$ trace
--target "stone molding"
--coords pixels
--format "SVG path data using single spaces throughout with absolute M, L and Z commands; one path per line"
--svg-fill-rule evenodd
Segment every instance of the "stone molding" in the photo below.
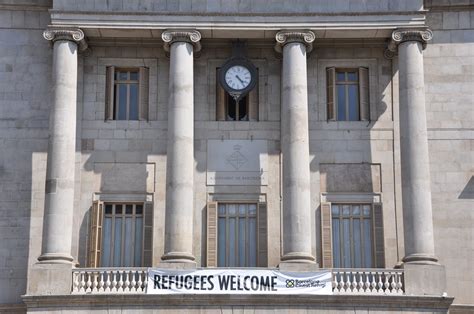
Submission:
M 198 52 L 201 50 L 201 46 L 200 42 L 201 38 L 201 33 L 196 30 L 180 30 L 176 31 L 170 30 L 165 30 L 162 34 L 162 39 L 164 42 L 164 47 L 165 51 L 169 52 L 171 43 L 172 44 L 175 42 L 186 42 L 192 44 L 194 47 L 194 52 Z
M 295 42 L 302 43 L 306 45 L 306 52 L 308 53 L 312 50 L 313 46 L 312 44 L 316 38 L 315 34 L 311 31 L 288 31 L 279 31 L 275 37 L 276 41 L 275 50 L 279 53 L 281 53 L 284 46 L 289 43 Z
M 388 59 L 393 58 L 397 53 L 398 49 L 398 45 L 404 42 L 411 41 L 417 41 L 421 43 L 424 50 L 425 49 L 428 41 L 430 41 L 433 37 L 433 32 L 427 28 L 422 29 L 398 29 L 392 32 L 391 38 L 383 55 Z
M 65 40 L 74 42 L 77 44 L 80 51 L 85 51 L 88 47 L 86 42 L 84 33 L 81 29 L 77 28 L 47 28 L 43 33 L 43 37 L 47 40 L 53 42 L 53 43 L 58 40 Z

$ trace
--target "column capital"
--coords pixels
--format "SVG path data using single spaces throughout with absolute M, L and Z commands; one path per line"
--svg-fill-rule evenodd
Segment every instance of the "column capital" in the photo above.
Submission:
M 201 38 L 201 33 L 196 30 L 165 30 L 162 34 L 162 39 L 164 42 L 164 47 L 165 51 L 169 52 L 171 44 L 175 42 L 186 42 L 192 44 L 194 47 L 194 52 L 197 52 L 201 50 L 201 46 L 200 42 Z
M 275 37 L 276 41 L 275 49 L 278 53 L 282 53 L 282 48 L 287 44 L 293 42 L 297 42 L 302 43 L 306 45 L 306 52 L 310 52 L 313 48 L 312 44 L 316 37 L 312 31 L 306 30 L 294 31 L 296 30 L 284 30 L 278 32 Z
M 392 32 L 391 38 L 383 55 L 388 59 L 393 58 L 397 53 L 398 45 L 404 42 L 409 41 L 419 41 L 422 45 L 423 49 L 425 49 L 428 41 L 430 41 L 433 37 L 433 33 L 430 29 L 426 28 L 419 28 L 415 29 L 397 29 Z
M 80 51 L 85 51 L 88 47 L 86 42 L 84 33 L 81 29 L 77 28 L 62 28 L 50 27 L 43 32 L 43 37 L 47 40 L 53 42 L 53 43 L 58 40 L 65 40 L 75 42 L 78 46 Z

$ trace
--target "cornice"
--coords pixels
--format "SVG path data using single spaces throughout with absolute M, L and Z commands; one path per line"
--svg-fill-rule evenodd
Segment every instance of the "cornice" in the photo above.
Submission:
M 425 49 L 428 41 L 430 41 L 433 37 L 433 33 L 430 29 L 426 28 L 419 28 L 417 29 L 398 29 L 392 32 L 391 38 L 384 53 L 385 57 L 389 59 L 393 58 L 397 53 L 398 49 L 398 45 L 404 42 L 411 41 L 419 41 L 422 45 L 423 49 Z
M 186 42 L 192 44 L 194 47 L 194 52 L 199 52 L 201 49 L 201 42 L 200 44 L 201 36 L 201 32 L 194 30 L 165 30 L 162 34 L 162 39 L 164 43 L 164 47 L 165 51 L 169 52 L 171 44 L 175 42 Z
M 302 43 L 306 45 L 306 52 L 310 52 L 313 48 L 312 44 L 316 38 L 315 34 L 311 31 L 303 30 L 305 31 L 294 31 L 284 30 L 277 33 L 275 37 L 276 41 L 275 50 L 280 53 L 282 52 L 282 49 L 286 44 L 294 42 Z
M 78 47 L 79 47 L 79 51 L 85 51 L 88 47 L 88 46 L 85 40 L 85 36 L 82 30 L 78 28 L 54 28 L 50 27 L 43 32 L 43 37 L 47 40 L 53 42 L 53 43 L 58 40 L 64 40 L 71 41 L 77 43 Z

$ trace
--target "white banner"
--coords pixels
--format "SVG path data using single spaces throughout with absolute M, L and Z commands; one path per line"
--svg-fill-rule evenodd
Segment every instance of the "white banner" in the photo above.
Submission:
M 186 270 L 156 269 L 150 268 L 148 271 L 148 279 L 147 294 L 321 294 L 328 295 L 332 293 L 331 271 L 307 272 L 282 272 L 275 270 L 261 269 L 218 269 Z

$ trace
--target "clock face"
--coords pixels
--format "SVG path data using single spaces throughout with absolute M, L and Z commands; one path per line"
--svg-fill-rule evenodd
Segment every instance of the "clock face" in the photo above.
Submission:
M 241 65 L 236 65 L 231 67 L 226 71 L 225 76 L 225 81 L 227 85 L 231 88 L 235 90 L 242 90 L 246 88 L 251 83 L 252 77 L 250 71 L 245 67 Z

